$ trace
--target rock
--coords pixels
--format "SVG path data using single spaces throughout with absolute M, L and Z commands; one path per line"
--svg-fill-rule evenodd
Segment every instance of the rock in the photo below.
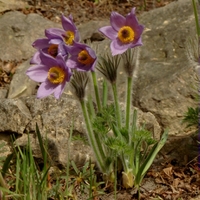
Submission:
M 6 88 L 1 88 L 0 91 L 0 99 L 5 98 L 7 97 L 8 89 Z
M 68 160 L 67 153 L 69 133 L 73 123 L 73 135 L 82 135 L 83 137 L 87 137 L 83 116 L 78 102 L 72 96 L 64 94 L 60 100 L 56 100 L 52 95 L 44 99 L 36 99 L 35 96 L 27 97 L 23 97 L 15 99 L 5 99 L 0 102 L 0 112 L 2 117 L 0 133 L 10 132 L 8 133 L 15 133 L 19 135 L 15 143 L 21 146 L 26 146 L 28 139 L 27 134 L 29 134 L 32 148 L 35 156 L 41 158 L 37 137 L 35 132 L 37 123 L 40 131 L 43 138 L 47 138 L 49 146 L 49 153 L 56 164 L 60 164 L 64 166 Z M 79 141 L 73 141 L 70 145 L 70 160 L 73 159 L 78 164 L 82 164 L 92 156 L 92 152 L 88 146 Z M 141 127 L 144 123 L 147 125 L 147 129 L 151 130 L 155 137 L 159 139 L 161 129 L 155 117 L 150 113 L 144 113 L 138 109 L 138 123 Z M 121 105 L 121 109 L 125 109 L 125 105 Z
M 0 12 L 11 11 L 9 10 L 23 8 L 28 5 L 26 4 L 28 3 L 22 2 L 24 1 L 8 0 L 10 1 L 6 0 L 0 0 Z
M 155 116 L 163 128 L 168 128 L 170 134 L 177 134 L 182 135 L 186 133 L 186 131 L 181 123 L 185 112 L 187 111 L 187 107 L 195 105 L 194 98 L 194 94 L 192 86 L 196 85 L 195 79 L 196 73 L 193 68 L 189 63 L 187 59 L 185 50 L 186 46 L 186 40 L 195 35 L 195 24 L 193 10 L 189 0 L 183 0 L 174 2 L 165 7 L 162 7 L 151 11 L 140 16 L 140 22 L 145 24 L 145 31 L 143 35 L 143 42 L 144 46 L 142 46 L 138 76 L 134 93 L 134 105 L 145 111 L 150 112 Z
M 23 15 L 21 12 L 15 11 L 12 12 L 8 12 L 1 16 L 0 19 L 0 59 L 4 61 L 13 60 L 19 61 L 28 59 L 34 54 L 35 50 L 32 46 L 32 44 L 36 39 L 45 37 L 44 34 L 44 29 L 47 28 L 57 27 L 61 27 L 61 24 L 54 23 L 36 14 Z
M 6 98 L 16 98 L 20 96 L 29 96 L 35 93 L 36 88 L 37 84 L 37 83 L 33 81 L 27 76 L 26 77 L 26 72 L 27 70 L 30 66 L 30 59 L 24 62 L 19 66 L 18 67 L 12 80 L 10 85 L 9 90 L 8 97 Z
M 194 105 L 193 94 L 191 86 L 195 84 L 194 78 L 197 74 L 187 61 L 185 51 L 187 35 L 191 36 L 195 35 L 194 19 L 192 7 L 188 6 L 189 0 L 184 0 L 172 3 L 167 6 L 145 13 L 139 17 L 139 22 L 145 25 L 145 31 L 143 35 L 143 40 L 144 46 L 141 47 L 138 73 L 133 86 L 133 106 L 138 108 L 139 112 L 139 118 L 141 123 L 146 123 L 148 129 L 153 131 L 156 138 L 159 138 L 163 129 L 168 128 L 171 135 L 177 134 L 182 135 L 187 133 L 181 122 L 182 118 L 188 107 Z M 36 14 L 25 15 L 19 12 L 6 12 L 0 19 L 0 34 L 1 38 L 0 45 L 0 60 L 26 60 L 19 68 L 13 78 L 8 97 L 17 99 L 3 99 L 0 103 L 0 114 L 2 117 L 0 124 L 0 133 L 11 132 L 20 134 L 29 133 L 34 135 L 36 122 L 37 122 L 43 136 L 48 135 L 51 146 L 56 145 L 55 156 L 63 154 L 58 145 L 66 146 L 68 140 L 72 116 L 75 118 L 74 131 L 80 134 L 86 135 L 81 110 L 76 100 L 69 95 L 63 94 L 61 99 L 57 100 L 52 96 L 42 99 L 37 99 L 29 94 L 35 94 L 35 89 L 36 83 L 32 84 L 25 74 L 30 58 L 35 51 L 30 45 L 38 38 L 44 37 L 44 29 L 52 27 L 61 27 L 61 24 L 56 24 L 47 20 Z M 103 22 L 97 22 L 93 21 L 79 26 L 83 40 L 91 39 L 93 41 L 91 45 L 98 50 L 98 55 L 109 51 L 110 40 L 99 41 L 103 37 L 100 35 L 96 36 L 98 28 L 109 23 L 108 19 Z M 124 100 L 125 92 L 124 85 L 125 81 L 125 76 L 121 66 L 119 72 L 118 83 L 120 100 Z M 58 156 L 57 162 L 64 164 L 68 158 L 66 152 L 62 159 Z M 98 74 L 99 83 L 101 84 L 101 76 Z M 79 153 L 79 144 L 76 147 Z M 93 93 L 91 88 L 88 93 Z M 64 92 L 68 92 L 68 86 Z M 21 137 L 27 138 L 27 134 Z M 122 101 L 121 109 L 124 105 Z
M 0 133 L 10 133 L 23 134 L 25 129 L 31 118 L 31 115 L 28 108 L 25 105 L 20 99 L 1 99 L 0 108 L 0 113 L 1 117 L 0 124 Z

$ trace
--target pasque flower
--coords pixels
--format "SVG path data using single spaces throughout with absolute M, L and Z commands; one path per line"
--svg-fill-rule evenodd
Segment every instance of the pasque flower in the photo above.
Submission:
M 56 58 L 58 54 L 60 54 L 67 59 L 68 53 L 63 47 L 64 44 L 61 40 L 59 44 L 55 44 L 51 43 L 51 38 L 40 38 L 42 39 L 38 39 L 31 45 L 38 50 L 34 55 L 30 62 L 32 64 L 36 64 L 40 62 L 40 53 L 41 51 L 46 54 L 48 54 L 53 57 Z M 34 59 L 34 63 L 33 61 Z
M 73 45 L 74 41 L 77 42 L 81 41 L 80 40 L 80 38 L 78 30 L 75 25 L 73 21 L 73 19 L 71 15 L 70 14 L 69 18 L 68 18 L 63 15 L 62 16 L 61 18 L 63 29 L 55 28 L 46 29 L 45 32 L 46 37 L 51 39 L 50 43 L 54 44 L 58 44 L 62 41 L 67 45 Z
M 29 77 L 31 79 L 37 82 L 41 82 L 41 84 L 38 90 L 37 94 L 37 98 L 42 98 L 54 93 L 55 98 L 59 99 L 62 93 L 67 82 L 69 82 L 70 78 L 72 74 L 70 68 L 68 68 L 64 59 L 62 55 L 61 54 L 57 55 L 56 59 L 49 55 L 42 52 L 41 51 L 39 55 L 40 57 L 40 61 L 42 62 L 37 62 L 38 60 L 37 59 L 39 58 L 33 58 L 33 63 L 37 63 L 28 69 L 26 73 Z
M 67 66 L 71 67 L 69 68 L 74 68 L 78 70 L 79 71 L 94 71 L 95 66 L 96 64 L 97 58 L 95 53 L 88 45 L 74 42 L 74 45 L 70 47 L 64 46 L 68 49 L 67 50 L 71 56 L 69 58 L 66 63 L 67 63 Z
M 136 46 L 142 46 L 141 35 L 144 29 L 144 26 L 139 24 L 137 19 L 135 15 L 135 8 L 132 8 L 131 12 L 125 17 L 116 12 L 112 12 L 111 15 L 110 20 L 111 26 L 106 26 L 99 29 L 99 31 L 107 37 L 112 40 L 112 41 L 110 46 L 113 57 L 115 55 L 124 53 L 128 48 L 132 48 Z
M 38 39 L 31 45 L 35 48 L 40 51 L 41 50 L 45 53 L 50 55 L 55 58 L 58 54 L 62 54 L 63 56 L 67 55 L 67 53 L 63 47 L 63 43 L 61 42 L 57 44 L 58 43 L 52 43 L 51 40 L 53 37 L 54 36 L 49 35 L 49 38 L 44 38 Z

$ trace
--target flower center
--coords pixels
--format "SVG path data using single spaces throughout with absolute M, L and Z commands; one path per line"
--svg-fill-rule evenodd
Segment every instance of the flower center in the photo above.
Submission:
M 63 82 L 65 77 L 65 71 L 61 68 L 58 66 L 53 66 L 55 67 L 51 67 L 48 72 L 48 79 L 51 83 L 55 84 L 59 84 Z
M 86 65 L 87 64 L 91 64 L 95 61 L 94 60 L 89 54 L 86 50 L 82 50 L 78 55 L 78 61 L 81 63 Z
M 52 57 L 56 57 L 58 53 L 58 45 L 54 44 L 51 44 L 48 49 L 48 54 L 52 56 Z
M 74 36 L 75 38 L 74 33 L 75 32 L 70 31 L 66 31 L 65 35 L 63 36 L 64 38 L 65 43 L 68 45 L 72 45 L 73 44 Z
M 128 26 L 123 26 L 118 32 L 118 36 L 119 40 L 123 43 L 129 43 L 133 41 L 135 36 L 135 34 L 132 28 Z

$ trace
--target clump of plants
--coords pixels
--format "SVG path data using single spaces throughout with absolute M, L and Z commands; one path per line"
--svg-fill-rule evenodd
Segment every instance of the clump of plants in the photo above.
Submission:
M 116 192 L 118 180 L 122 181 L 122 185 L 125 189 L 136 187 L 138 194 L 138 199 L 140 199 L 140 186 L 143 179 L 158 153 L 165 143 L 169 132 L 165 131 L 158 142 L 153 138 L 152 133 L 145 129 L 145 125 L 140 127 L 137 124 L 137 110 L 132 108 L 132 88 L 134 76 L 138 69 L 139 49 L 142 44 L 142 34 L 145 27 L 139 23 L 135 13 L 135 8 L 133 8 L 125 17 L 116 12 L 111 12 L 110 25 L 100 28 L 99 31 L 106 37 L 111 40 L 110 47 L 111 52 L 105 52 L 101 57 L 97 57 L 96 53 L 88 44 L 80 43 L 80 35 L 71 15 L 69 17 L 61 16 L 63 29 L 51 28 L 45 30 L 45 38 L 38 39 L 33 43 L 33 47 L 38 49 L 31 60 L 31 65 L 26 74 L 33 80 L 40 83 L 37 93 L 37 98 L 41 99 L 53 94 L 56 99 L 60 99 L 65 88 L 66 84 L 70 84 L 72 92 L 80 104 L 85 122 L 89 143 L 93 151 L 96 160 L 97 166 L 103 177 L 103 181 L 113 186 Z M 119 65 L 123 65 L 126 76 L 126 96 L 124 99 L 125 110 L 121 108 L 118 93 L 117 77 Z M 73 165 L 75 171 L 79 178 L 75 179 L 75 183 L 80 186 L 88 183 L 93 194 L 99 194 L 95 189 L 99 186 L 93 178 L 90 182 L 84 181 L 83 175 L 88 173 L 87 168 L 83 168 L 84 173 L 82 173 Z M 88 95 L 87 87 L 90 75 L 92 81 L 95 99 Z M 104 76 L 101 96 L 99 90 L 100 85 L 97 80 L 97 71 Z M 113 102 L 108 101 L 108 93 L 111 93 L 113 97 Z M 48 170 L 46 169 L 45 174 L 41 177 L 45 180 L 47 176 Z M 112 88 L 110 92 L 108 88 Z M 39 185 L 43 186 L 43 182 Z M 70 191 L 70 186 L 67 190 Z

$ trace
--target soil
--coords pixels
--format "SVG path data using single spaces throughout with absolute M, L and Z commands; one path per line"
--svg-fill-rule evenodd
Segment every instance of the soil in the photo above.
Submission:
M 162 157 L 161 160 L 153 165 L 145 177 L 141 187 L 141 199 L 150 200 L 148 199 L 161 200 L 179 200 L 200 199 L 200 189 L 200 171 L 197 165 L 197 156 L 184 163 L 172 158 L 165 152 Z M 72 14 L 76 25 L 92 20 L 109 19 L 111 11 L 116 11 L 125 16 L 130 11 L 132 7 L 136 7 L 137 13 L 139 15 L 146 11 L 148 11 L 160 7 L 165 6 L 175 0 L 99 0 L 99 3 L 95 3 L 91 0 L 24 0 L 31 6 L 20 10 L 22 12 L 26 14 L 33 13 L 37 13 L 55 22 L 60 23 L 60 15 L 62 12 L 66 16 Z M 10 81 L 18 63 L 5 63 L 0 66 L 0 89 L 2 87 L 9 86 Z M 117 194 L 117 200 L 133 200 L 137 198 L 137 194 L 134 189 L 126 190 L 119 187 Z M 112 194 L 108 194 L 101 197 L 102 200 L 109 200 L 114 199 Z

